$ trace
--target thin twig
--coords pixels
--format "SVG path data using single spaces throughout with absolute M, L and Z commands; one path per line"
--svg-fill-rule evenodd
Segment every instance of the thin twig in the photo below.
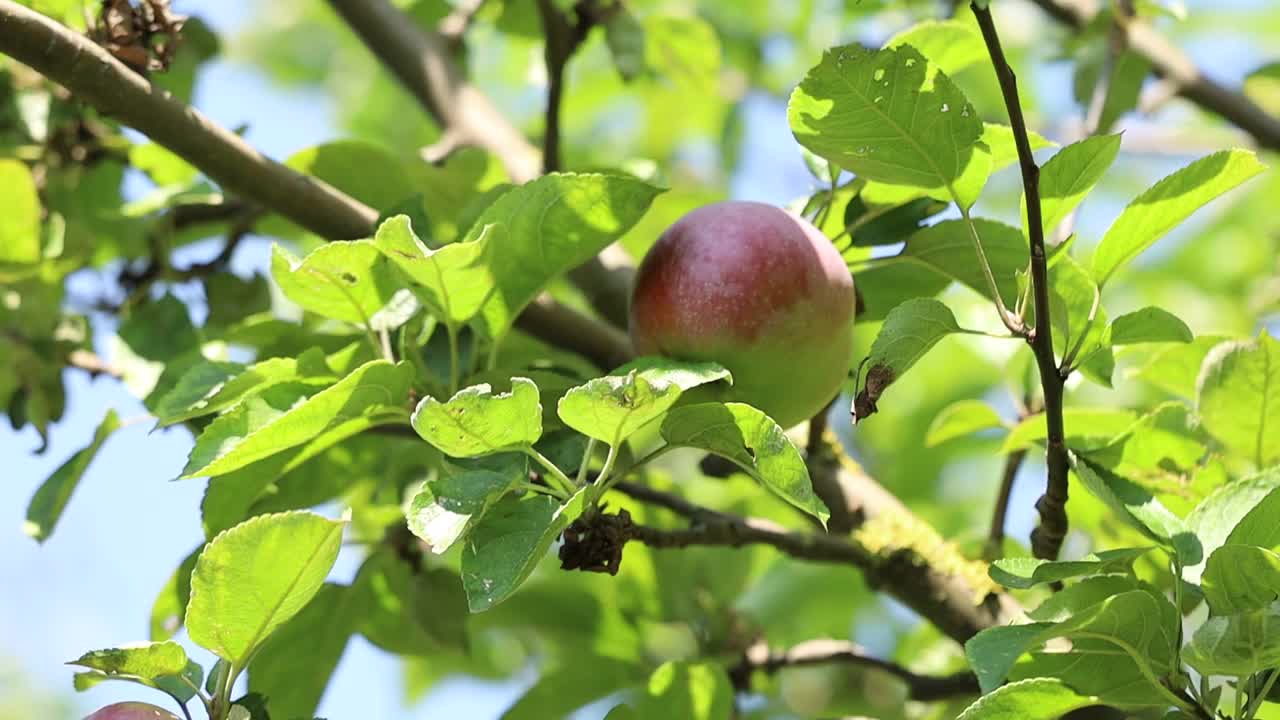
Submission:
M 984 559 L 991 561 L 998 559 L 1003 556 L 1003 550 L 1007 512 L 1014 481 L 1026 455 L 1026 449 L 1015 451 L 1007 455 L 1001 478 L 1001 483 L 993 509 L 992 518 Z
M 728 672 L 738 690 L 749 690 L 750 674 L 756 671 L 771 674 L 783 669 L 816 665 L 843 664 L 873 668 L 893 676 L 905 683 L 909 698 L 919 701 L 935 701 L 958 696 L 975 695 L 980 691 L 976 676 L 967 671 L 946 676 L 933 676 L 917 674 L 900 665 L 869 655 L 865 649 L 855 643 L 830 639 L 817 639 L 802 642 L 782 652 L 771 652 L 765 643 L 759 642 L 748 648 L 740 662 Z
M 569 60 L 585 38 L 591 24 L 590 14 L 575 12 L 576 18 L 572 20 L 564 15 L 551 0 L 536 0 L 544 31 L 544 59 L 548 78 L 543 141 L 543 173 L 558 172 L 563 166 L 560 147 L 561 134 L 560 122 L 565 70 Z
M 1231 88 L 1207 76 L 1186 53 L 1171 43 L 1148 23 L 1134 21 L 1124 25 L 1128 47 L 1147 59 L 1155 73 L 1164 78 L 1176 88 L 1179 95 L 1206 110 L 1222 117 L 1251 135 L 1259 146 L 1280 151 L 1280 119 L 1270 114 L 1241 92 Z M 1086 0 L 1030 0 L 1056 20 L 1079 31 L 1091 25 L 1097 10 L 1097 4 Z
M 1032 534 L 1032 550 L 1036 558 L 1056 559 L 1068 528 L 1068 519 L 1065 508 L 1068 496 L 1068 462 L 1063 421 L 1063 397 L 1064 379 L 1057 368 L 1052 341 L 1047 263 L 1039 188 L 1039 169 L 1032 154 L 1028 133 L 1018 94 L 1016 77 L 1004 54 L 990 10 L 975 3 L 971 5 L 993 64 L 1009 116 L 1018 154 L 1027 208 L 1035 318 L 1035 327 L 1029 341 L 1039 369 L 1047 427 L 1046 447 L 1047 483 L 1046 491 L 1036 505 L 1041 521 Z

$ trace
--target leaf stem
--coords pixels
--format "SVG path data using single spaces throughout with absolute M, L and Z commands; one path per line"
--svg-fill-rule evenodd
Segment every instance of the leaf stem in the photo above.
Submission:
M 450 396 L 457 393 L 458 390 L 460 370 L 460 360 L 458 334 L 458 329 L 452 321 L 445 321 L 445 326 L 448 340 L 450 364 L 449 379 Z
M 1101 289 L 1095 284 L 1093 301 L 1085 323 L 1074 343 L 1066 355 L 1062 359 L 1059 372 L 1063 375 L 1069 375 L 1074 369 L 1073 365 L 1077 356 L 1082 349 L 1089 332 L 1096 318 L 1100 305 Z M 1080 362 L 1083 364 L 1084 358 Z
M 1034 299 L 1035 327 L 1027 336 L 1036 359 L 1041 381 L 1047 430 L 1046 445 L 1047 488 L 1036 505 L 1041 521 L 1031 535 L 1033 555 L 1041 559 L 1056 559 L 1069 526 L 1066 509 L 1069 487 L 1069 459 L 1065 442 L 1063 415 L 1064 378 L 1056 364 L 1052 339 L 1048 273 L 1039 185 L 1039 169 L 1032 154 L 1028 132 L 1019 99 L 1015 74 L 1005 57 L 993 19 L 988 8 L 973 1 L 971 7 L 992 61 L 1008 113 L 1017 151 L 1026 199 L 1031 262 L 1031 284 Z
M 995 278 L 981 241 L 976 225 L 973 221 L 968 209 L 960 205 L 958 198 L 957 203 L 967 227 L 981 268 L 1002 322 L 1011 333 L 1018 336 L 1026 336 L 1026 329 L 1014 314 L 1010 313 L 1005 305 Z
M 594 438 L 589 438 L 588 443 L 584 451 L 583 457 L 576 477 L 575 482 L 578 487 L 583 487 L 586 483 L 586 476 L 589 468 L 590 462 L 595 450 L 598 441 Z
M 560 490 L 567 494 L 567 496 L 571 496 L 576 492 L 577 488 L 574 484 L 561 469 L 530 445 L 524 448 L 524 452 L 532 458 L 540 465 L 547 470 L 549 474 L 545 477 L 553 478 Z
M 526 481 L 518 484 L 517 489 L 551 496 L 563 501 L 569 500 L 570 495 L 559 487 L 539 485 L 531 482 Z
M 610 483 L 610 476 L 618 455 L 618 449 L 621 443 L 611 444 L 605 462 L 593 486 L 587 499 L 587 507 L 592 508 L 596 506 L 599 500 L 614 483 Z

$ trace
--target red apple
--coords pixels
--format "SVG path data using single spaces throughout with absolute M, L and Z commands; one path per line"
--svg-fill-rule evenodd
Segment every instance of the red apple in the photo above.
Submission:
M 853 279 L 842 258 L 825 234 L 801 217 L 769 205 L 753 202 L 720 202 L 691 211 L 664 232 L 646 256 L 638 272 L 630 314 L 631 336 L 637 352 L 690 360 L 708 360 L 720 363 L 733 374 L 732 399 L 756 406 L 786 428 L 813 416 L 836 394 L 849 369 L 855 304 Z
M 156 706 L 139 702 L 123 702 L 107 706 L 86 717 L 85 720 L 180 720 L 177 716 Z

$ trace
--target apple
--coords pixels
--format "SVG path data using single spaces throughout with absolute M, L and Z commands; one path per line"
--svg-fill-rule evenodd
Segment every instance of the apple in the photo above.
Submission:
M 855 303 L 853 278 L 839 252 L 821 231 L 799 216 L 765 203 L 730 201 L 708 205 L 689 212 L 665 231 L 646 255 L 638 271 L 630 312 L 630 335 L 637 353 L 662 355 L 676 359 L 719 362 L 733 374 L 733 385 L 728 398 L 758 407 L 786 429 L 814 415 L 835 396 L 849 371 Z
M 177 716 L 165 710 L 150 704 L 138 702 L 123 702 L 110 705 L 102 708 L 85 718 L 85 720 L 180 720 Z

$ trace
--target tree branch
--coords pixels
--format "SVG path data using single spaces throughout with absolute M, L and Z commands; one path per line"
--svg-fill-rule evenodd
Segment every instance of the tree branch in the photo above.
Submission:
M 1280 118 L 1272 116 L 1242 93 L 1228 87 L 1205 75 L 1184 52 L 1175 46 L 1148 24 L 1134 21 L 1122 24 L 1129 48 L 1146 58 L 1150 62 L 1155 73 L 1173 83 L 1179 95 L 1208 111 L 1219 115 L 1251 135 L 1259 146 L 1273 150 L 1280 150 Z M 1079 31 L 1090 23 L 1097 11 L 1096 4 L 1088 0 L 1030 0 L 1057 21 Z
M 781 652 L 771 652 L 764 642 L 757 643 L 748 649 L 739 663 L 728 672 L 738 690 L 748 690 L 751 673 L 758 671 L 770 674 L 786 668 L 838 663 L 872 668 L 890 674 L 906 684 L 909 698 L 919 701 L 935 701 L 963 695 L 977 695 L 980 689 L 976 677 L 968 671 L 942 677 L 917 674 L 897 664 L 870 656 L 865 649 L 854 643 L 829 639 L 818 639 L 803 642 Z
M 671 530 L 635 525 L 631 537 L 655 548 L 675 548 L 701 545 L 735 547 L 751 544 L 766 544 L 799 559 L 848 565 L 860 569 L 870 587 L 885 591 L 920 614 L 960 644 L 985 628 L 1012 621 L 1018 610 L 1017 602 L 988 582 L 980 588 L 977 578 L 986 576 L 976 563 L 969 567 L 963 559 L 940 551 L 928 554 L 921 543 L 912 544 L 912 537 L 924 524 L 902 509 L 901 514 L 886 508 L 866 509 L 883 522 L 867 524 L 873 531 L 848 539 L 832 534 L 793 531 L 764 519 L 742 517 L 699 506 L 677 495 L 626 481 L 617 483 L 615 489 L 639 501 L 664 508 L 691 521 L 688 528 Z M 897 532 L 905 544 L 894 544 L 883 537 Z M 889 497 L 901 509 L 901 505 L 881 487 L 878 494 Z
M 992 512 L 992 519 L 984 556 L 989 561 L 1001 558 L 1003 553 L 1007 512 L 1012 490 L 1013 483 L 1026 455 L 1026 449 L 1021 449 L 1007 455 L 1001 479 L 1001 483 Z
M 488 150 L 502 161 L 513 182 L 524 183 L 538 176 L 541 163 L 538 150 L 506 119 L 480 90 L 469 83 L 448 54 L 449 41 L 439 34 L 422 30 L 401 10 L 385 0 L 327 0 L 368 47 L 397 77 L 439 124 L 450 144 L 433 150 L 432 155 L 463 145 L 474 145 Z M 628 305 L 634 271 L 627 253 L 612 245 L 598 257 L 569 272 L 569 278 L 603 317 L 617 327 L 627 327 Z
M 136 129 L 194 165 L 229 192 L 254 199 L 305 228 L 328 238 L 348 239 L 366 236 L 377 217 L 377 212 L 319 180 L 298 173 L 263 155 L 240 138 L 151 84 L 94 42 L 49 18 L 9 0 L 0 0 L 0 50 L 58 83 L 100 111 Z
M 602 370 L 609 371 L 625 363 L 633 357 L 629 338 L 614 327 L 562 304 L 544 293 L 528 305 L 516 319 L 516 327 L 552 345 L 571 349 L 591 361 Z
M 1064 376 L 1057 368 L 1052 338 L 1047 264 L 1039 189 L 1039 169 L 1032 154 L 1026 125 L 1019 99 L 1015 74 L 1004 55 L 990 10 L 975 3 L 971 5 L 995 69 L 1009 117 L 1017 149 L 1026 200 L 1030 246 L 1032 285 L 1036 318 L 1034 331 L 1029 340 L 1040 375 L 1047 429 L 1046 445 L 1047 489 L 1036 505 L 1041 520 L 1031 537 L 1033 554 L 1040 559 L 1056 559 L 1068 529 L 1068 519 L 1065 508 L 1068 497 L 1068 459 L 1064 436 L 1063 409 Z

